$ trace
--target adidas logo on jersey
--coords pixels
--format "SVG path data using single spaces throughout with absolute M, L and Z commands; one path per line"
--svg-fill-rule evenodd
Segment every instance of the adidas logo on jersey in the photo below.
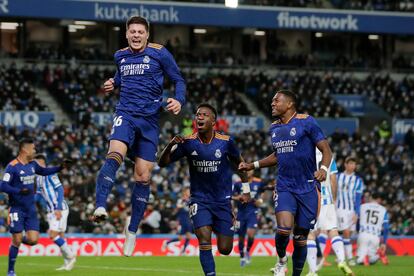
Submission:
M 124 63 L 126 60 L 124 57 L 120 62 L 120 63 Z
M 20 174 L 24 174 L 25 173 L 22 169 L 20 172 Z
M 193 156 L 198 156 L 198 154 L 195 150 L 190 154 Z
M 276 137 L 276 134 L 274 132 L 272 135 L 272 138 Z

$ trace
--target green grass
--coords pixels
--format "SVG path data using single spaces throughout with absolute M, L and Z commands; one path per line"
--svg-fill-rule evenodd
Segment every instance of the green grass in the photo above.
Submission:
M 75 267 L 72 271 L 66 272 L 55 271 L 55 269 L 63 263 L 62 257 L 18 257 L 16 265 L 16 272 L 18 276 L 27 275 L 35 276 L 60 275 L 104 276 L 109 275 L 119 276 L 124 275 L 154 276 L 196 275 L 203 275 L 202 270 L 197 257 L 134 257 L 130 258 L 120 257 L 79 257 Z M 275 259 L 271 257 L 253 257 L 251 265 L 243 268 L 239 267 L 239 258 L 235 257 L 226 257 L 222 256 L 215 258 L 216 264 L 217 275 L 230 276 L 248 275 L 253 276 L 266 275 L 270 275 L 269 268 L 273 266 Z M 383 275 L 404 276 L 414 275 L 414 257 L 400 257 L 390 256 L 390 265 L 386 266 L 379 263 L 370 267 L 366 267 L 362 266 L 354 267 L 354 271 L 357 276 L 369 276 L 367 275 L 379 276 Z M 335 266 L 323 268 L 318 275 L 342 275 Z M 7 257 L 0 257 L 0 275 L 6 275 L 7 266 Z M 306 275 L 307 271 L 307 263 L 306 267 L 302 275 Z M 333 256 L 329 261 L 333 262 Z

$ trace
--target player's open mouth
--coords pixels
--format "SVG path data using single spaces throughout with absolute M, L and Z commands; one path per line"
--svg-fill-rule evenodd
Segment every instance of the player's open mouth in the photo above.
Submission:
M 200 128 L 204 126 L 206 124 L 203 122 L 197 122 L 197 126 Z

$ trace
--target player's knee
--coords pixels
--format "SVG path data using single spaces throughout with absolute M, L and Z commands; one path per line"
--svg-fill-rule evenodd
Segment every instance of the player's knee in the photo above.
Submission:
M 144 184 L 148 184 L 150 180 L 150 175 L 151 175 L 149 171 L 142 172 L 142 171 L 135 170 L 134 175 L 134 180 L 138 182 L 140 182 Z
M 225 255 L 229 255 L 231 253 L 232 249 L 232 244 L 230 245 L 225 244 L 227 245 L 218 245 L 218 250 L 220 254 Z
M 307 245 L 307 238 L 309 234 L 309 229 L 305 229 L 300 227 L 295 227 L 293 233 L 293 240 L 294 246 L 297 246 L 302 247 Z
M 59 234 L 53 231 L 49 231 L 49 238 L 53 241 L 58 235 Z
M 32 246 L 37 244 L 38 243 L 38 239 L 36 238 L 28 238 L 26 242 L 28 245 Z
M 22 241 L 22 239 L 13 239 L 12 242 L 13 246 L 18 247 L 21 245 Z

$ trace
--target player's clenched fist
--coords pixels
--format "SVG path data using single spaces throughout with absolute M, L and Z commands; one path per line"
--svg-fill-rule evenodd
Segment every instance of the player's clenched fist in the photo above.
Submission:
M 114 80 L 115 79 L 111 78 L 104 82 L 104 83 L 103 87 L 105 92 L 108 93 L 112 92 L 114 89 Z
M 254 169 L 253 163 L 251 163 L 241 162 L 239 165 L 238 170 L 241 171 L 249 171 Z
M 325 181 L 327 176 L 327 172 L 325 170 L 321 169 L 320 169 L 314 173 L 314 175 L 315 179 L 319 181 L 320 182 L 321 182 Z
M 181 110 L 181 103 L 175 99 L 173 98 L 168 98 L 167 101 L 167 110 L 175 115 L 178 115 Z
M 170 142 L 171 145 L 175 145 L 181 143 L 185 142 L 184 141 L 184 138 L 180 135 L 176 135 Z

